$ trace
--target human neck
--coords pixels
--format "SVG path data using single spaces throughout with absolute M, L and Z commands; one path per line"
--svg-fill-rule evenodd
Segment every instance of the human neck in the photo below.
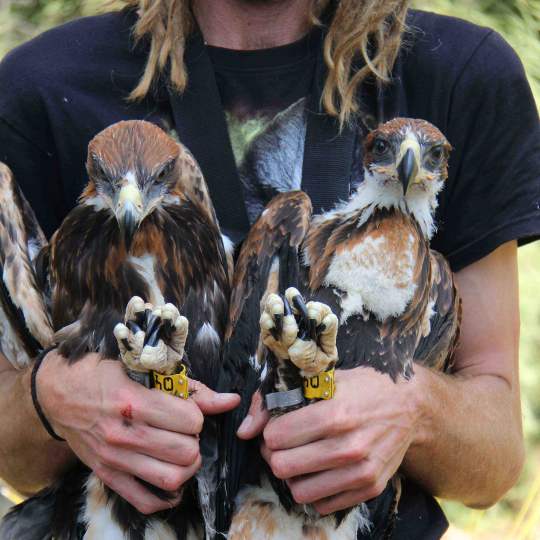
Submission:
M 308 31 L 310 26 L 309 17 L 309 10 L 313 0 L 193 0 L 193 7 L 194 14 L 205 40 L 209 45 L 231 49 L 242 50 L 251 50 L 269 48 L 285 45 L 301 39 Z

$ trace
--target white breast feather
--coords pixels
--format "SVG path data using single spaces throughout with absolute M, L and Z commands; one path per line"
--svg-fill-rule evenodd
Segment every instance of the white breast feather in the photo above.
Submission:
M 361 504 L 347 515 L 338 528 L 336 528 L 334 517 L 319 517 L 313 520 L 307 515 L 294 512 L 287 512 L 281 505 L 277 495 L 265 477 L 260 487 L 250 486 L 244 489 L 238 496 L 236 502 L 237 510 L 255 503 L 254 511 L 249 513 L 249 524 L 243 518 L 241 523 L 236 523 L 234 518 L 228 536 L 229 540 L 261 539 L 268 540 L 299 540 L 312 538 L 311 534 L 303 530 L 304 525 L 316 525 L 321 531 L 320 537 L 335 540 L 356 540 L 358 530 L 364 533 L 369 531 L 371 527 L 368 510 L 365 504 Z M 272 511 L 271 521 L 276 527 L 265 527 L 259 518 L 260 508 L 256 503 L 272 503 Z M 240 533 L 241 529 L 244 534 Z
M 196 341 L 206 342 L 206 343 L 214 345 L 220 345 L 220 338 L 216 331 L 210 323 L 206 322 L 201 325 L 196 337 Z
M 83 519 L 87 527 L 83 540 L 124 540 L 124 533 L 113 517 L 111 511 L 111 505 L 107 503 L 107 499 L 102 482 L 93 474 L 91 474 L 86 484 L 86 495 L 85 504 L 83 512 Z
M 369 236 L 362 242 L 354 246 L 353 250 L 348 250 L 334 256 L 330 265 L 324 285 L 338 288 L 345 293 L 341 300 L 342 313 L 340 321 L 342 325 L 350 316 L 368 311 L 372 313 L 381 321 L 389 317 L 395 317 L 402 314 L 415 293 L 416 287 L 413 281 L 413 274 L 415 266 L 414 251 L 414 237 L 410 233 L 402 253 L 393 253 L 386 238 L 382 236 L 375 238 Z M 396 257 L 399 262 L 394 265 L 388 263 L 390 257 Z
M 145 533 L 144 540 L 177 540 L 177 535 L 170 526 L 162 521 L 152 520 L 147 526 Z M 190 530 L 188 533 L 187 540 L 193 539 L 200 538 L 200 536 L 196 536 L 193 532 L 190 526 Z
M 84 540 L 128 540 L 129 536 L 120 527 L 112 515 L 112 508 L 104 489 L 103 483 L 92 473 L 86 482 L 85 491 L 85 503 L 82 518 L 87 525 L 87 529 L 84 536 Z M 170 526 L 162 521 L 155 519 L 151 519 L 148 524 L 145 531 L 144 540 L 176 540 L 177 536 Z M 187 540 L 195 540 L 201 536 L 196 534 L 190 526 L 188 533 Z
M 444 182 L 435 180 L 427 184 L 429 190 L 428 193 L 419 187 L 413 185 L 407 194 L 407 205 L 410 212 L 414 217 L 418 223 L 422 231 L 426 238 L 431 239 L 437 228 L 434 219 L 435 211 L 438 205 L 437 195 L 441 190 Z
M 146 254 L 140 257 L 130 256 L 128 260 L 135 267 L 139 274 L 147 284 L 150 298 L 144 300 L 146 300 L 157 306 L 164 305 L 165 303 L 162 292 L 157 282 L 155 272 L 155 256 L 148 254 Z

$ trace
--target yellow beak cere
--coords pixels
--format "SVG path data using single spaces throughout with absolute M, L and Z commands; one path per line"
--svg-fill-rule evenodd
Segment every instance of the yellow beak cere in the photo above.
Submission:
M 403 187 L 403 192 L 406 193 L 409 185 L 414 184 L 416 181 L 421 161 L 420 150 L 420 146 L 417 140 L 412 135 L 408 135 L 401 145 L 400 148 L 397 163 L 397 167 L 398 175 Z
M 118 200 L 118 209 L 122 209 L 120 208 L 131 205 L 140 212 L 143 208 L 143 204 L 142 197 L 140 190 L 132 183 L 126 183 L 121 189 L 119 193 Z

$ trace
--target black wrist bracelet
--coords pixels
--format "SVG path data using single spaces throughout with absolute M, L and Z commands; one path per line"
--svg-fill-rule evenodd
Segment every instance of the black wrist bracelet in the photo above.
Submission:
M 56 347 L 49 347 L 40 353 L 35 360 L 32 370 L 31 377 L 31 395 L 33 404 L 37 414 L 42 424 L 51 437 L 59 441 L 64 441 L 66 440 L 57 435 L 47 419 L 40 405 L 37 397 L 36 378 L 39 368 L 47 353 L 54 349 Z

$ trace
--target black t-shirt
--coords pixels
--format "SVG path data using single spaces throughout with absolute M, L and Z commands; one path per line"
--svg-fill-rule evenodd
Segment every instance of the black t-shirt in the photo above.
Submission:
M 208 48 L 227 121 L 229 133 L 242 187 L 249 220 L 253 222 L 276 192 L 301 188 L 301 177 L 306 125 L 305 105 L 312 88 L 316 59 L 316 51 L 321 32 L 317 29 L 304 38 L 292 44 L 269 49 L 252 51 L 238 51 L 212 47 Z
M 181 99 L 161 82 L 143 102 L 128 102 L 127 96 L 143 73 L 148 44 L 134 45 L 130 34 L 136 15 L 126 11 L 78 20 L 49 31 L 11 52 L 0 65 L 0 159 L 12 168 L 46 233 L 50 235 L 73 206 L 86 181 L 85 163 L 88 140 L 111 123 L 127 119 L 147 119 L 174 133 L 193 151 L 207 179 L 220 221 L 227 231 L 238 239 L 275 191 L 303 187 L 323 208 L 330 199 L 320 195 L 327 191 L 342 196 L 362 180 L 361 149 L 363 131 L 358 130 L 350 145 L 317 139 L 317 131 L 310 128 L 313 106 L 318 100 L 315 70 L 320 63 L 321 32 L 315 31 L 297 43 L 265 51 L 239 52 L 193 46 L 187 62 L 191 85 Z M 448 182 L 441 196 L 436 218 L 439 229 L 431 244 L 448 258 L 455 271 L 467 266 L 508 240 L 530 241 L 540 235 L 540 131 L 536 107 L 520 61 L 503 39 L 493 31 L 456 19 L 412 10 L 407 18 L 410 30 L 393 72 L 393 82 L 380 90 L 367 84 L 361 97 L 366 121 L 371 116 L 382 120 L 397 116 L 421 117 L 437 125 L 453 145 Z M 447 524 L 435 500 L 410 482 L 405 483 L 395 537 L 403 540 L 439 538 Z M 302 156 L 313 146 L 318 147 L 316 166 L 302 167 Z M 339 171 L 346 179 L 328 176 L 328 172 Z M 351 161 L 350 167 L 341 167 L 341 161 Z M 316 183 L 306 177 L 306 171 L 316 178 Z M 327 173 L 318 176 L 318 167 Z M 233 167 L 234 174 L 224 174 Z

